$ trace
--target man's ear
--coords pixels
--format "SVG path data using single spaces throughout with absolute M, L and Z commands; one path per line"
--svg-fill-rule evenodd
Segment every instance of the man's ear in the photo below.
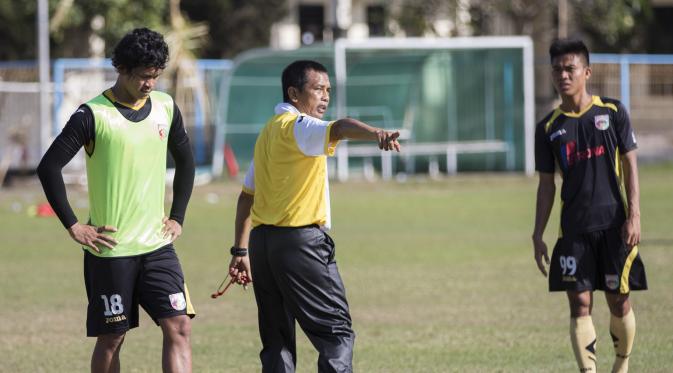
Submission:
M 591 67 L 587 67 L 585 72 L 586 78 L 586 80 L 589 80 L 591 76 L 592 72 L 592 71 Z
M 298 90 L 294 87 L 289 87 L 288 90 L 288 96 L 292 102 L 297 102 L 298 100 Z
M 131 69 L 129 69 L 122 65 L 116 67 L 116 70 L 118 74 L 129 75 L 131 71 Z

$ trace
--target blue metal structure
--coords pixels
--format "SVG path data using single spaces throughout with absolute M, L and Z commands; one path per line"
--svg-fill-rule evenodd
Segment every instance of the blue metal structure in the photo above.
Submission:
M 620 91 L 621 101 L 626 108 L 630 111 L 631 106 L 630 79 L 630 66 L 634 64 L 661 65 L 673 65 L 673 55 L 632 54 L 591 54 L 590 58 L 592 64 L 618 64 L 620 67 Z

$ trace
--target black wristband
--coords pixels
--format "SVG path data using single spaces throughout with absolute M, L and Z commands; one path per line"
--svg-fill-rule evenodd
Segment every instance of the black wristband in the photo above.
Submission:
M 248 249 L 246 248 L 241 248 L 233 246 L 232 246 L 230 250 L 230 252 L 232 256 L 241 257 L 247 256 L 248 252 Z

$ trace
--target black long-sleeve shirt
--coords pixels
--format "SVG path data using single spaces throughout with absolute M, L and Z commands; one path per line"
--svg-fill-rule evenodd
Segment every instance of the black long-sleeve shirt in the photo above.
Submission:
M 61 132 L 54 141 L 43 157 L 38 167 L 37 172 L 48 200 L 64 227 L 69 228 L 78 221 L 68 201 L 62 173 L 63 167 L 76 155 L 80 148 L 84 147 L 89 157 L 95 150 L 95 122 L 92 111 L 87 105 L 82 105 L 71 117 Z M 174 103 L 173 118 L 168 137 L 168 148 L 175 162 L 175 173 L 173 185 L 173 199 L 169 218 L 183 224 L 186 210 L 192 191 L 195 172 L 195 165 L 189 141 L 179 109 Z M 145 119 L 150 114 L 152 106 L 151 98 L 138 110 L 134 110 L 117 102 L 113 104 L 125 118 L 133 122 L 139 122 Z

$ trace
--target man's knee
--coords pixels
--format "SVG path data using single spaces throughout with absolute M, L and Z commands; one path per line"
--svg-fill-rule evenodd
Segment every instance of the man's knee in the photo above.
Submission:
M 590 291 L 576 292 L 568 291 L 567 293 L 569 304 L 571 318 L 575 318 L 584 316 L 588 316 L 591 314 L 592 302 L 592 295 Z
M 108 334 L 102 335 L 97 337 L 97 346 L 102 349 L 109 351 L 115 351 L 119 349 L 123 342 L 125 337 L 125 332 L 120 334 Z
M 606 293 L 606 300 L 611 313 L 612 314 L 617 317 L 623 317 L 628 313 L 630 309 L 629 294 L 616 294 Z
M 172 340 L 189 340 L 191 333 L 191 321 L 189 317 L 185 315 L 180 316 L 172 317 L 168 318 L 159 320 L 164 336 Z

